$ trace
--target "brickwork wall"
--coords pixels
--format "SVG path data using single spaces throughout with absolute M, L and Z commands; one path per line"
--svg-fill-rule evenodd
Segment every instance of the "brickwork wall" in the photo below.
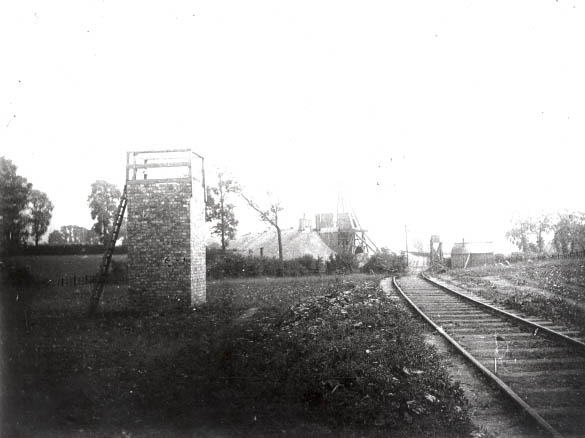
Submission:
M 190 222 L 191 226 L 191 289 L 191 305 L 194 306 L 206 302 L 206 248 L 205 244 L 206 240 L 205 229 L 205 204 L 203 187 L 194 184 L 190 210 L 191 218 Z
M 191 185 L 187 182 L 158 183 L 128 184 L 127 230 L 128 240 L 128 265 L 129 287 L 132 301 L 136 307 L 153 309 L 172 308 L 187 308 L 205 300 L 205 252 L 204 241 L 200 237 L 202 230 L 200 216 L 204 219 L 204 205 L 200 199 L 191 197 Z

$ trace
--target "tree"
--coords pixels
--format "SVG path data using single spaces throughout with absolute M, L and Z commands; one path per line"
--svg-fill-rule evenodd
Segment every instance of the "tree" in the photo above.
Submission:
M 61 227 L 60 232 L 66 244 L 98 244 L 100 240 L 98 235 L 93 231 L 80 226 L 74 225 L 66 225 Z
M 236 220 L 234 210 L 234 205 L 228 202 L 228 198 L 232 194 L 238 193 L 240 189 L 238 184 L 234 180 L 224 178 L 222 173 L 218 173 L 218 183 L 217 187 L 212 187 L 210 191 L 215 196 L 208 198 L 208 208 L 206 205 L 206 214 L 209 209 L 207 216 L 211 221 L 216 220 L 216 222 L 212 229 L 214 234 L 220 235 L 222 251 L 225 251 L 229 241 L 235 237 L 236 228 L 238 224 L 238 220 Z
M 549 214 L 542 214 L 536 218 L 534 222 L 534 231 L 536 235 L 536 244 L 537 248 L 540 253 L 544 252 L 545 244 L 544 238 L 544 234 L 550 231 L 552 227 L 552 222 L 551 218 Z
M 425 246 L 421 239 L 417 238 L 413 238 L 412 241 L 412 246 L 416 252 L 420 253 L 424 253 L 425 251 Z
M 60 233 L 64 239 L 64 243 L 69 244 L 73 243 L 73 225 L 65 225 L 60 228 Z
M 205 220 L 206 222 L 210 222 L 213 220 L 212 217 L 213 211 L 216 205 L 215 198 L 214 198 L 212 189 L 209 185 L 206 188 Z
M 54 230 L 49 234 L 48 241 L 49 245 L 61 245 L 66 243 L 65 238 L 62 233 L 58 230 Z
M 126 242 L 127 236 L 127 221 L 125 216 L 122 221 L 118 235 L 117 241 L 123 243 L 128 243 Z M 92 234 L 94 234 L 93 231 Z
M 89 245 L 94 245 L 99 243 L 99 236 L 93 230 L 87 229 L 84 227 L 74 226 L 76 227 L 74 233 L 79 236 L 79 243 Z
M 370 273 L 370 272 L 387 274 L 395 274 L 405 272 L 407 268 L 405 257 L 392 253 L 386 248 L 382 248 L 380 252 L 373 254 L 368 260 L 362 268 L 362 272 Z
M 577 212 L 575 213 L 564 213 L 560 214 L 557 222 L 554 226 L 554 230 L 553 245 L 557 252 L 564 254 L 574 251 L 578 251 L 585 250 L 585 214 Z
M 281 231 L 280 227 L 278 223 L 278 216 L 279 212 L 283 210 L 279 201 L 272 201 L 268 209 L 267 210 L 263 210 L 259 207 L 250 199 L 240 192 L 240 194 L 244 200 L 248 203 L 249 206 L 259 213 L 263 221 L 267 222 L 275 228 L 277 232 L 278 243 L 279 259 L 279 276 L 283 276 L 283 257 L 282 242 Z
M 30 216 L 31 233 L 35 242 L 35 246 L 38 246 L 39 239 L 47 232 L 52 216 L 53 204 L 45 193 L 38 190 L 32 189 L 29 194 Z
M 518 247 L 520 251 L 525 252 L 530 252 L 530 236 L 534 230 L 534 226 L 531 220 L 526 218 L 522 218 L 515 221 L 511 230 L 506 233 L 506 238 Z
M 99 237 L 102 244 L 107 244 L 107 238 L 112 232 L 118 204 L 121 197 L 121 191 L 114 185 L 102 180 L 98 180 L 91 185 L 91 193 L 88 198 L 88 203 L 91 213 L 91 217 L 95 222 L 92 229 Z
M 28 217 L 26 209 L 28 205 L 29 193 L 32 188 L 32 184 L 27 182 L 26 178 L 16 174 L 17 168 L 9 159 L 0 156 L 0 240 L 5 247 L 12 247 L 17 246 L 25 242 L 28 236 Z

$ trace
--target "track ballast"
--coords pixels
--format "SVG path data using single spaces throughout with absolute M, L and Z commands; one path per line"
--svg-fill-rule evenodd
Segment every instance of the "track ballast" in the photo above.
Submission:
M 571 341 L 571 333 L 542 320 L 535 325 L 525 320 L 500 312 L 486 303 L 474 302 L 458 295 L 444 286 L 435 284 L 420 277 L 410 276 L 395 280 L 395 286 L 417 310 L 449 340 L 455 343 L 457 348 L 486 375 L 500 386 L 503 391 L 545 431 L 552 437 L 585 437 L 585 349 L 581 340 Z

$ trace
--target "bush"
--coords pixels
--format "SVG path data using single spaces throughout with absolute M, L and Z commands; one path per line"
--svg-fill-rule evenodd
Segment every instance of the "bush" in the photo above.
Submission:
M 310 298 L 292 306 L 284 316 L 266 311 L 242 327 L 236 326 L 225 334 L 213 355 L 215 361 L 212 365 L 217 381 L 229 383 L 230 389 L 250 399 L 288 406 L 298 404 L 304 405 L 318 416 L 326 418 L 335 425 L 379 426 L 393 428 L 412 422 L 412 427 L 424 427 L 425 417 L 431 414 L 445 429 L 457 423 L 463 430 L 469 426 L 466 419 L 466 403 L 460 386 L 452 381 L 434 349 L 426 345 L 420 333 L 420 328 L 408 313 L 392 302 L 374 285 L 358 286 L 348 282 L 338 282 L 330 288 L 326 296 Z
M 405 258 L 396 254 L 387 252 L 380 252 L 382 253 L 377 253 L 371 256 L 362 268 L 362 272 L 367 273 L 373 273 L 389 275 L 394 275 L 405 272 L 407 267 Z
M 335 254 L 335 256 L 331 255 L 328 262 L 326 264 L 326 272 L 329 274 L 346 274 L 353 273 L 358 271 L 358 262 L 355 256 L 348 252 Z
M 218 250 L 211 250 L 207 252 L 206 269 L 208 278 L 217 279 L 238 277 L 242 277 L 245 271 L 246 263 L 245 258 L 239 254 L 227 251 L 225 253 Z
M 278 259 L 274 258 L 256 257 L 244 257 L 243 255 L 230 251 L 223 252 L 220 250 L 208 249 L 206 258 L 207 268 L 207 278 L 213 279 L 270 276 L 279 276 L 280 270 L 280 263 Z M 282 268 L 284 276 L 298 276 L 311 275 L 319 271 L 322 264 L 321 259 L 316 259 L 309 254 L 299 258 L 288 260 L 284 260 Z
M 39 245 L 38 247 L 30 246 L 16 248 L 6 252 L 6 255 L 87 255 L 104 254 L 106 248 L 102 245 L 64 244 L 66 245 Z M 120 245 L 115 248 L 114 254 L 127 254 L 127 245 Z
M 506 259 L 506 257 L 504 254 L 500 253 L 496 253 L 495 255 L 494 253 L 494 262 L 497 263 L 505 263 Z

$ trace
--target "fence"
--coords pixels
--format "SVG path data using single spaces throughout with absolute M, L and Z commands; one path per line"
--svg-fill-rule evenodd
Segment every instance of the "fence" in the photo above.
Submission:
M 553 259 L 577 258 L 585 257 L 585 250 L 583 251 L 573 251 L 568 253 L 562 254 L 545 255 L 541 258 L 544 259 L 550 258 Z
M 561 259 L 580 258 L 585 257 L 585 250 L 583 251 L 572 251 L 567 253 L 551 254 L 541 254 L 531 253 L 527 254 L 517 253 L 513 254 L 509 257 L 505 257 L 505 259 L 512 263 L 521 262 L 531 260 L 544 260 Z M 495 261 L 501 261 L 497 256 Z
M 93 284 L 97 282 L 100 274 L 95 274 L 93 275 L 66 275 L 62 277 L 58 280 L 58 286 L 64 287 L 75 286 L 79 286 L 89 284 Z

